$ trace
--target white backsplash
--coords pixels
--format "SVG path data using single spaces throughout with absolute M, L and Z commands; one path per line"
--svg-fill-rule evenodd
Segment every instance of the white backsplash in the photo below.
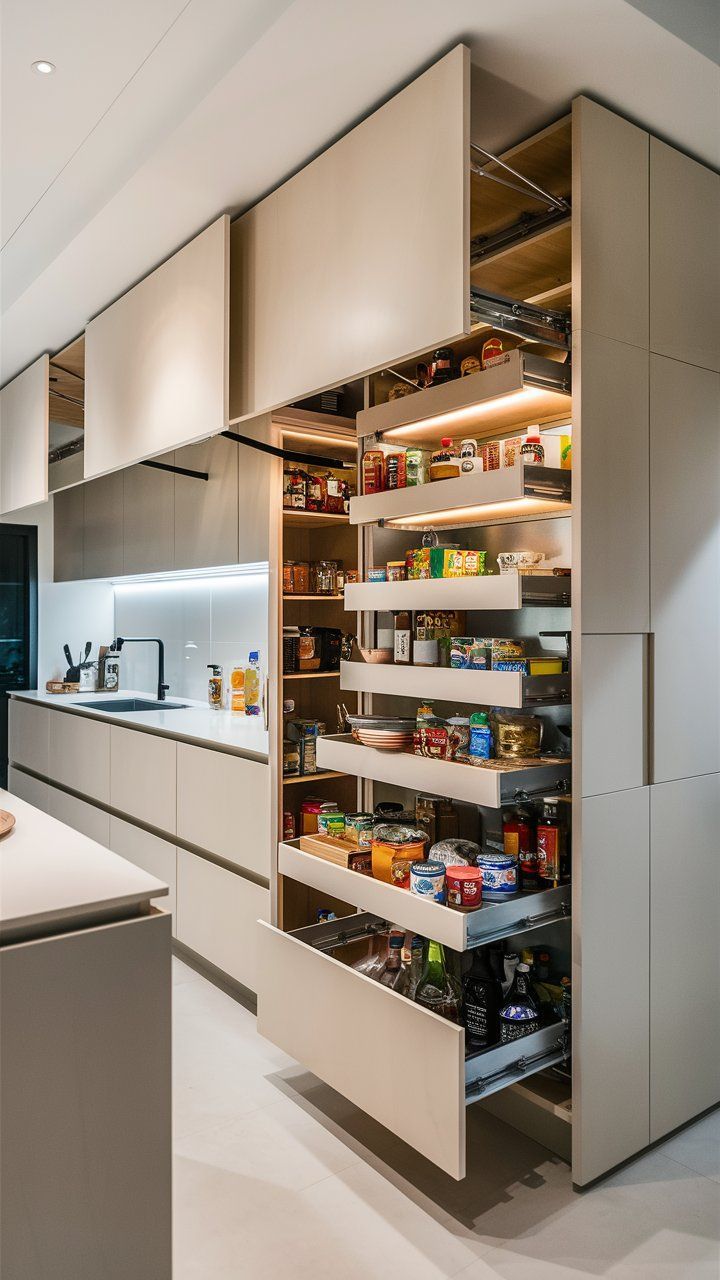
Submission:
M 156 583 L 124 584 L 115 587 L 115 635 L 159 637 L 165 643 L 165 676 L 170 695 L 203 700 L 207 697 L 208 663 L 220 664 L 227 679 L 233 665 L 246 665 L 250 649 L 259 649 L 262 669 L 267 672 L 268 618 L 268 573 L 264 572 L 235 577 L 194 579 Z M 121 657 L 121 687 L 155 694 L 157 685 L 157 645 L 125 645 Z

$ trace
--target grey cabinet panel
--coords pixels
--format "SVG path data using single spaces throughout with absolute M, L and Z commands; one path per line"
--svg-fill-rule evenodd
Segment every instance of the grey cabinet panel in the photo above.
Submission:
M 174 566 L 174 508 L 175 478 L 173 474 L 138 464 L 124 471 L 123 528 L 123 572 L 127 575 L 171 570 Z M 170 465 L 174 463 L 176 455 L 172 452 L 155 459 Z
M 649 787 L 584 799 L 574 828 L 573 943 L 573 992 L 577 1002 L 573 1024 L 573 1181 L 583 1186 L 649 1144 Z
M 123 500 L 124 472 L 118 471 L 89 482 L 85 484 L 84 558 L 83 573 L 84 578 L 119 576 L 123 574 Z
M 650 1137 L 653 1142 L 720 1100 L 720 1007 L 716 998 L 720 973 L 720 933 L 717 916 L 720 905 L 720 775 L 715 774 L 651 787 L 651 1049 L 651 1116 Z
M 720 175 L 653 137 L 650 144 L 650 349 L 655 352 L 713 370 L 720 371 Z
M 84 553 L 85 485 L 80 485 L 56 493 L 53 498 L 54 554 L 54 582 L 75 581 L 84 577 Z
M 175 465 L 209 473 L 208 482 L 183 476 L 175 476 L 175 568 L 182 569 L 225 565 L 238 563 L 238 445 L 220 436 L 175 451 Z
M 649 220 L 648 203 L 649 134 L 587 97 L 573 102 L 573 328 L 584 329 L 641 347 L 647 347 L 649 329 L 648 266 Z
M 714 772 L 720 769 L 720 674 L 718 658 L 718 632 L 720 628 L 720 374 L 653 354 L 650 367 L 651 427 L 651 628 L 654 633 L 653 748 L 655 783 Z
M 582 795 L 587 796 L 641 787 L 646 783 L 646 637 L 642 635 L 583 635 L 581 659 L 582 687 L 581 720 L 581 737 Z
M 244 564 L 270 560 L 270 514 L 278 500 L 277 485 L 281 484 L 281 461 L 248 446 L 237 445 L 239 498 L 238 562 Z M 264 442 L 278 444 L 277 431 L 273 429 L 271 415 L 263 415 L 257 419 L 242 424 L 241 433 Z
M 581 481 L 578 509 L 573 518 L 573 566 L 580 569 L 580 623 L 583 633 L 639 633 L 649 631 L 649 430 L 648 351 L 585 331 L 576 338 L 574 356 L 574 459 Z

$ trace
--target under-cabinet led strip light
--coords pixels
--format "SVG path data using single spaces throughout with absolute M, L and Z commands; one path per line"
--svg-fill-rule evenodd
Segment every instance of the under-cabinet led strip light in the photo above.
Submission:
M 479 416 L 491 413 L 500 405 L 506 405 L 522 399 L 528 401 L 542 397 L 545 393 L 541 388 L 526 387 L 468 406 L 425 418 L 419 419 L 415 422 L 382 430 L 382 440 L 411 438 L 420 431 L 424 431 L 429 428 L 436 429 L 455 426 L 461 427 L 465 423 L 476 420 Z
M 110 584 L 118 591 L 126 588 L 176 586 L 210 583 L 211 585 L 226 581 L 267 576 L 269 572 L 269 562 L 265 561 L 206 568 L 169 571 L 150 574 L 131 575 L 110 579 Z

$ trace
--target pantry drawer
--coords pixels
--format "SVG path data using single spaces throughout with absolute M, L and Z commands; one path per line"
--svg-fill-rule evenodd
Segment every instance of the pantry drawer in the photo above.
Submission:
M 379 925 L 379 918 L 365 913 L 287 933 L 259 921 L 258 962 L 258 1031 L 458 1181 L 466 1175 L 466 1102 L 476 1101 L 562 1059 L 566 1054 L 563 1024 L 546 1028 L 515 1043 L 496 1047 L 465 1061 L 463 1029 L 373 981 L 322 949 L 340 935 L 358 937 Z M 412 1064 L 408 1074 L 399 1076 L 394 1066 Z

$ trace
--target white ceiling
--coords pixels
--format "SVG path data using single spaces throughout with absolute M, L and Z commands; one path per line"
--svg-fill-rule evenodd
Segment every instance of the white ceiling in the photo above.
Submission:
M 469 43 L 483 102 L 473 121 L 474 136 L 490 149 L 502 147 L 562 113 L 579 91 L 595 96 L 710 164 L 720 164 L 720 73 L 714 62 L 664 27 L 656 5 L 643 4 L 658 20 L 623 0 L 455 0 L 192 0 L 64 0 L 2 0 L 2 202 L 1 206 L 2 382 L 45 350 L 56 350 L 81 330 L 90 318 L 225 209 L 235 213 L 248 207 L 456 42 Z M 57 64 L 56 74 L 42 78 L 29 65 L 41 57 Z

